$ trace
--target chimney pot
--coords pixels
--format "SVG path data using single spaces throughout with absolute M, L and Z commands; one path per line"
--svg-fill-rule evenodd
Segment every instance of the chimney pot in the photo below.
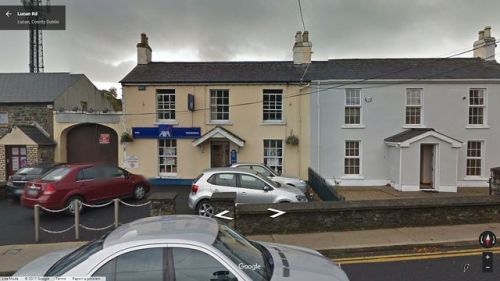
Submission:
M 478 32 L 479 36 L 479 40 L 485 39 L 484 38 L 484 30 L 482 30 Z
M 297 31 L 296 35 L 295 36 L 295 43 L 299 43 L 302 42 L 302 35 L 301 31 Z
M 304 31 L 302 35 L 302 41 L 304 42 L 308 42 L 309 40 L 309 33 L 308 31 Z
M 152 50 L 148 42 L 148 38 L 146 34 L 147 33 L 141 33 L 141 39 L 140 43 L 137 44 L 137 63 L 140 64 L 147 64 L 151 62 L 152 58 Z
M 490 26 L 486 26 L 484 29 L 484 37 L 486 38 L 490 38 L 491 36 L 491 28 Z

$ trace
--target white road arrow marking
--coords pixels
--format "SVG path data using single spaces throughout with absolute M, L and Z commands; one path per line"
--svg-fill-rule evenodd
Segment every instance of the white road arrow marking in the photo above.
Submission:
M 228 220 L 233 220 L 233 218 L 225 216 L 224 215 L 230 212 L 228 210 L 224 210 L 226 211 L 223 211 L 215 215 L 215 217 Z
M 272 219 L 273 217 L 273 219 L 286 213 L 286 212 L 271 208 L 269 208 L 266 210 L 273 212 L 277 213 L 275 214 L 270 216 Z

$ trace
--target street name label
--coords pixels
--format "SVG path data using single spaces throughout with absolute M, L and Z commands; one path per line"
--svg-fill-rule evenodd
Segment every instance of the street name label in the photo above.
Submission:
M 27 8 L 21 5 L 13 6 L 0 5 L 0 30 L 29 30 L 31 25 L 37 25 L 42 30 L 66 30 L 66 7 L 62 5 L 48 6 L 43 5 L 37 8 L 33 7 Z

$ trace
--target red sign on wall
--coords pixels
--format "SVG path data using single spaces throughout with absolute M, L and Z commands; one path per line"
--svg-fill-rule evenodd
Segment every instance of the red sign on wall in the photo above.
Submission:
M 110 134 L 100 134 L 99 139 L 99 144 L 110 144 Z

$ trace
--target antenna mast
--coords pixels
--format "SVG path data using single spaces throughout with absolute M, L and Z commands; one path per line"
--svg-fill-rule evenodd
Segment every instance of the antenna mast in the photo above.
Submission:
M 29 33 L 29 53 L 30 61 L 29 65 L 30 73 L 37 73 L 44 72 L 43 51 L 43 42 L 42 31 L 43 25 L 39 24 L 38 21 L 43 19 L 43 14 L 41 9 L 43 0 L 22 0 L 23 5 L 27 11 L 32 13 L 30 18 Z M 46 8 L 49 9 L 50 1 L 51 0 L 47 0 Z M 35 23 L 30 22 L 35 20 Z

